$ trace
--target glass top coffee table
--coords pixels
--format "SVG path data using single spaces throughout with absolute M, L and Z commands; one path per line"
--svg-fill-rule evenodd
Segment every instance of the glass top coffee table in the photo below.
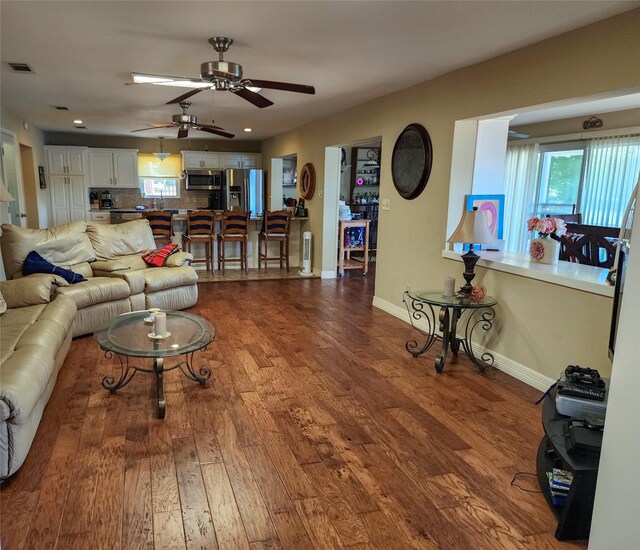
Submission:
M 178 368 L 191 380 L 203 385 L 209 378 L 212 372 L 206 367 L 194 368 L 193 359 L 196 351 L 204 351 L 217 335 L 214 326 L 203 318 L 187 313 L 175 311 L 166 311 L 167 321 L 167 336 L 161 338 L 153 335 L 153 324 L 145 322 L 150 313 L 146 311 L 137 311 L 119 315 L 106 323 L 95 331 L 94 338 L 109 359 L 114 353 L 120 361 L 121 374 L 118 380 L 109 375 L 102 380 L 103 387 L 113 394 L 130 382 L 138 371 L 155 374 L 157 383 L 158 418 L 164 418 L 166 405 L 164 396 L 163 373 Z M 153 366 L 132 365 L 129 358 L 152 359 Z M 165 366 L 164 359 L 170 357 L 176 357 L 184 355 L 184 360 L 170 367 Z

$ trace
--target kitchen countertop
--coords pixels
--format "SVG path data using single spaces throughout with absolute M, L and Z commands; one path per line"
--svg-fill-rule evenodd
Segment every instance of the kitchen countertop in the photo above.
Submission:
M 90 212 L 93 213 L 115 213 L 119 214 L 130 213 L 138 213 L 142 214 L 143 211 L 137 210 L 133 208 L 114 208 L 110 209 L 91 209 Z M 185 221 L 186 219 L 187 209 L 178 209 L 178 214 L 174 213 L 173 221 Z M 292 217 L 291 220 L 293 221 L 297 220 L 301 221 L 305 221 L 309 219 L 308 217 Z M 254 220 L 262 220 L 262 216 L 253 216 L 249 219 Z M 150 212 L 155 210 L 145 210 L 146 212 Z M 160 209 L 155 211 L 161 211 Z M 196 209 L 191 211 L 197 211 Z

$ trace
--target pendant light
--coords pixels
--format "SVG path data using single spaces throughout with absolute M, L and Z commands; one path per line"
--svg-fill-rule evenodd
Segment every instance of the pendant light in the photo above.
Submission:
M 162 161 L 167 158 L 171 154 L 169 153 L 164 153 L 163 150 L 163 142 L 164 138 L 163 137 L 159 137 L 160 145 L 160 152 L 153 153 L 153 155 L 157 157 L 160 161 Z

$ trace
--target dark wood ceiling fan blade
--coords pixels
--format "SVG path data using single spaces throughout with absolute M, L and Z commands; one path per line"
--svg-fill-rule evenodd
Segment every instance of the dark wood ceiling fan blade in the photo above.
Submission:
M 203 128 L 221 130 L 225 130 L 221 127 L 213 125 L 203 124 L 200 123 L 197 125 Z
M 136 132 L 148 130 L 153 130 L 163 128 L 171 128 L 175 125 L 171 124 L 169 125 L 150 125 L 150 127 L 140 129 L 132 130 L 132 132 Z
M 177 97 L 172 100 L 167 102 L 166 104 L 176 104 L 187 99 L 200 92 L 206 88 L 199 88 L 191 90 L 190 91 L 182 95 Z
M 242 81 L 243 85 L 245 83 L 254 87 L 287 91 L 299 93 L 311 94 L 315 94 L 315 88 L 311 86 L 299 84 L 274 81 L 262 80 L 247 79 Z
M 223 131 L 214 129 L 210 127 L 202 126 L 199 125 L 197 129 L 201 131 L 218 135 L 223 137 L 230 138 L 234 138 L 235 136 L 236 135 Z
M 245 88 L 230 89 L 231 93 L 232 92 L 260 108 L 264 108 L 274 104 L 273 102 L 262 96 Z
M 177 138 L 179 139 L 186 138 L 188 135 L 188 129 L 186 128 L 180 127 L 178 133 Z

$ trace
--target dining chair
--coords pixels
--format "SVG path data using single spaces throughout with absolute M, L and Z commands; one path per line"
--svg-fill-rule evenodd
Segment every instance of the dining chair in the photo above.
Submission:
M 248 273 L 247 256 L 248 233 L 249 225 L 250 212 L 246 211 L 227 211 L 222 213 L 220 231 L 217 235 L 218 251 L 218 269 L 224 271 L 226 262 L 239 262 L 242 270 L 243 266 L 245 273 Z M 240 243 L 240 253 L 239 257 L 227 257 L 226 252 L 226 243 Z
M 281 210 L 279 211 L 267 211 L 264 213 L 263 226 L 258 238 L 258 267 L 261 268 L 263 259 L 265 269 L 267 269 L 267 261 L 279 260 L 281 270 L 284 262 L 287 272 L 289 272 L 289 243 L 291 219 L 291 211 Z M 272 241 L 279 243 L 279 254 L 276 256 L 268 256 L 268 243 Z
M 192 263 L 200 263 L 205 262 L 207 269 L 213 271 L 214 267 L 213 262 L 213 245 L 215 236 L 214 227 L 215 214 L 211 211 L 203 210 L 197 211 L 187 211 L 187 219 L 186 230 L 183 236 L 183 249 L 187 252 L 191 252 L 191 245 L 194 243 L 200 243 L 205 244 L 205 258 L 193 258 Z
M 172 242 L 173 230 L 173 212 L 157 211 L 143 211 L 142 216 L 149 221 L 150 226 L 152 230 L 153 236 L 156 243 L 162 243 L 169 244 Z

